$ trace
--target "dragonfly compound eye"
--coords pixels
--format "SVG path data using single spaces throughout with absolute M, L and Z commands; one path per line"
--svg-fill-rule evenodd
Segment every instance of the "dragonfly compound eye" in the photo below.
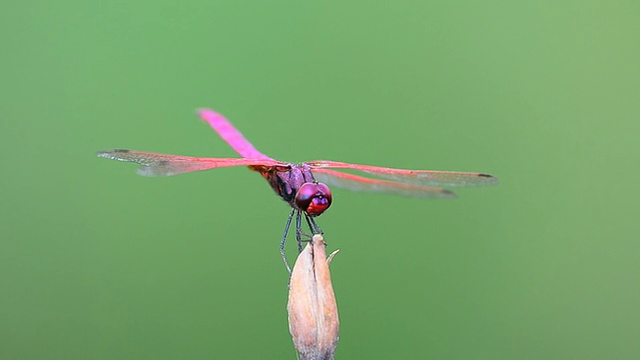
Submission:
M 295 199 L 295 203 L 298 208 L 305 211 L 309 216 L 317 216 L 321 214 L 331 205 L 332 197 L 331 192 L 327 185 L 320 183 L 304 183 L 297 191 Z

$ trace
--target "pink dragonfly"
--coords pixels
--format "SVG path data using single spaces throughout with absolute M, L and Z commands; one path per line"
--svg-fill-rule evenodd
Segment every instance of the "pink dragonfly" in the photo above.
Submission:
M 302 219 L 303 215 L 312 234 L 322 233 L 314 219 L 330 207 L 332 200 L 332 194 L 327 184 L 351 190 L 378 192 L 424 198 L 456 198 L 454 193 L 441 187 L 493 185 L 499 183 L 496 177 L 482 173 L 422 170 L 407 170 L 322 160 L 305 162 L 297 164 L 278 161 L 260 152 L 223 116 L 211 110 L 203 109 L 198 114 L 243 158 L 203 158 L 161 154 L 131 150 L 117 149 L 97 152 L 98 157 L 140 164 L 138 174 L 145 176 L 167 176 L 231 166 L 246 166 L 251 170 L 258 172 L 265 178 L 276 193 L 292 207 L 285 226 L 285 231 L 280 244 L 280 252 L 288 270 L 290 270 L 285 254 L 285 241 L 294 215 L 296 222 L 296 238 L 300 248 L 302 241 Z M 349 169 L 371 177 L 336 171 L 331 169 Z

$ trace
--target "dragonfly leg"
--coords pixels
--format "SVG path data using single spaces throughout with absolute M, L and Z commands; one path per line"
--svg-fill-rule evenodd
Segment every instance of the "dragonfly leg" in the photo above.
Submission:
M 322 230 L 319 227 L 315 221 L 314 217 L 304 214 L 308 225 L 313 235 L 318 234 L 323 234 Z
M 302 248 L 302 244 L 311 241 L 313 236 L 306 233 L 302 231 L 302 216 L 301 212 L 298 212 L 296 220 L 296 233 L 298 245 L 298 249 L 300 253 L 303 249 Z M 305 214 L 305 219 L 309 216 Z
M 302 236 L 306 236 L 306 234 L 303 234 L 302 231 L 301 226 L 302 228 L 301 219 L 301 212 L 297 210 L 296 219 L 296 237 L 298 249 L 298 253 L 302 252 L 302 245 L 303 239 L 302 241 Z
M 289 215 L 285 226 L 285 230 L 280 244 L 280 253 L 286 268 L 289 273 L 290 274 L 292 273 L 291 268 L 287 260 L 285 250 L 286 239 L 288 234 L 293 217 L 293 216 L 296 211 L 297 210 L 292 210 Z

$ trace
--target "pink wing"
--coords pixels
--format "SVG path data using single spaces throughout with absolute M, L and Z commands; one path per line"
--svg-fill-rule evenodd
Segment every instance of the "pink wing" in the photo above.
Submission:
M 326 169 L 318 168 L 312 169 L 315 179 L 328 185 L 332 185 L 350 190 L 360 191 L 379 192 L 413 197 L 430 198 L 455 198 L 456 194 L 448 190 L 436 187 L 432 187 L 377 179 L 373 179 Z
M 287 164 L 271 159 L 224 158 L 203 158 L 161 154 L 154 153 L 120 149 L 111 150 L 98 152 L 96 156 L 116 160 L 136 163 L 142 166 L 137 169 L 137 173 L 144 176 L 168 176 L 222 167 L 245 166 L 288 166 Z
M 314 168 L 314 173 L 318 172 L 324 168 L 336 168 L 356 170 L 364 173 L 391 180 L 394 182 L 424 186 L 449 187 L 480 186 L 497 185 L 498 179 L 488 174 L 469 172 L 441 171 L 423 170 L 407 170 L 346 163 L 320 160 L 319 161 L 306 162 Z M 335 175 L 336 171 L 331 174 Z
M 201 118 L 209 124 L 234 150 L 244 158 L 257 159 L 266 159 L 273 160 L 273 159 L 261 153 L 223 116 L 209 109 L 200 109 L 198 112 Z

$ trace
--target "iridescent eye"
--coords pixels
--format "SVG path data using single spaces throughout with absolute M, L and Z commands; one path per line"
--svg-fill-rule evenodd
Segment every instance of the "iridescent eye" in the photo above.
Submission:
M 304 183 L 298 190 L 296 194 L 295 201 L 296 206 L 301 210 L 304 210 L 309 216 L 317 216 L 321 214 L 331 205 L 332 197 L 331 192 L 327 185 L 320 183 Z

